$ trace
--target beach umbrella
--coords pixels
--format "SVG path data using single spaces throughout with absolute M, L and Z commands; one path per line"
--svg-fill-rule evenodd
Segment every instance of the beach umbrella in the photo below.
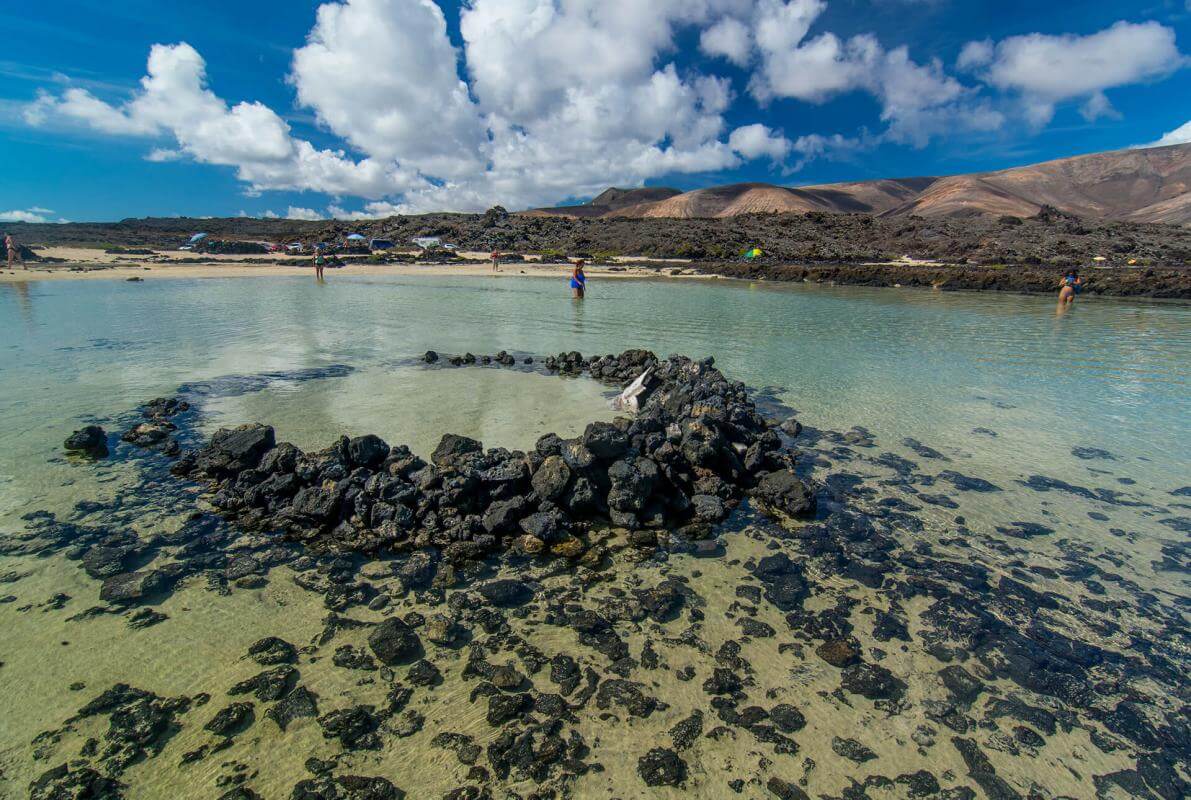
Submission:
M 207 238 L 208 234 L 206 233 L 196 233 L 189 240 L 192 244 L 201 240 Z

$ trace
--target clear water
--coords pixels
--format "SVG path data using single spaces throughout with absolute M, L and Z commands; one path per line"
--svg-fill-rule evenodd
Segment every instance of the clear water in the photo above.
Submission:
M 632 346 L 715 358 L 720 369 L 796 409 L 803 424 L 836 431 L 863 425 L 877 440 L 871 455 L 889 451 L 925 463 L 901 442 L 909 436 L 945 454 L 948 468 L 996 483 L 1001 493 L 953 493 L 960 509 L 928 508 L 935 533 L 945 533 L 956 515 L 995 544 L 997 526 L 1016 520 L 1043 522 L 1060 533 L 1031 545 L 1043 560 L 1059 538 L 1115 550 L 1129 579 L 1169 596 L 1188 597 L 1185 580 L 1150 568 L 1162 542 L 1183 537 L 1161 519 L 1182 514 L 1170 492 L 1191 482 L 1191 307 L 1178 304 L 1085 300 L 1061 315 L 1051 300 L 1013 296 L 693 281 L 594 281 L 586 301 L 574 303 L 560 281 L 512 277 L 356 279 L 336 275 L 323 285 L 297 278 L 0 284 L 0 534 L 21 530 L 20 515 L 41 508 L 66 514 L 77 501 L 113 495 L 128 478 L 118 465 L 85 466 L 62 459 L 61 440 L 83 422 L 109 420 L 184 383 L 348 364 L 349 374 L 312 380 L 272 380 L 256 390 L 214 398 L 206 409 L 208 427 L 258 420 L 277 425 L 280 436 L 308 448 L 329 444 L 338 434 L 372 432 L 426 454 L 446 431 L 475 435 L 490 446 L 529 447 L 541 432 L 573 433 L 593 418 L 610 416 L 604 388 L 587 381 L 495 370 L 427 370 L 412 361 L 424 351 L 528 354 L 617 352 Z M 47 767 L 29 761 L 29 741 L 117 679 L 169 694 L 211 690 L 210 684 L 252 673 L 239 660 L 248 642 L 285 631 L 299 644 L 316 635 L 324 611 L 317 601 L 283 583 L 223 598 L 189 587 L 163 604 L 172 621 L 130 634 L 118 617 L 81 625 L 61 620 L 97 602 L 97 586 L 65 559 L 0 559 L 0 569 L 23 576 L 0 588 L 21 601 L 0 605 L 0 624 L 9 635 L 0 660 L 0 705 L 14 711 L 0 727 L 0 758 L 10 792 Z M 311 725 L 293 740 L 258 738 L 230 752 L 264 772 L 259 782 L 282 796 L 309 750 L 328 747 Z M 184 774 L 173 767 L 189 741 L 185 732 L 168 763 L 139 766 L 132 796 L 183 796 L 190 781 L 214 781 L 219 758 Z M 398 784 L 450 789 L 446 756 L 413 739 L 379 759 L 425 756 Z M 1113 489 L 1150 506 L 1111 505 L 1059 492 L 1038 493 L 1016 483 L 1038 474 L 1084 487 Z M 447 688 L 424 713 L 483 726 L 465 688 Z M 641 787 L 632 774 L 613 769 L 585 784 L 592 794 L 630 796 Z M 804 742 L 804 755 L 817 753 L 822 791 L 839 791 L 851 766 Z M 709 596 L 732 602 L 732 572 L 720 563 L 698 569 Z M 368 689 L 338 685 L 326 658 L 306 678 L 323 693 L 367 698 Z M 1050 766 L 1035 764 L 1024 774 L 1049 775 L 1051 790 L 1082 794 L 1058 758 Z M 748 741 L 707 753 L 706 774 L 749 753 Z M 822 675 L 774 668 L 773 681 L 817 688 Z M 74 598 L 65 611 L 18 610 L 60 591 Z M 606 764 L 635 751 L 631 741 L 608 738 L 599 752 Z M 670 682 L 668 703 L 698 692 L 698 686 Z M 1074 446 L 1106 450 L 1113 459 L 1080 459 L 1071 452 Z M 694 783 L 697 796 L 722 797 L 723 783 Z M 997 549 L 976 542 L 977 555 L 996 565 Z M 875 478 L 881 470 L 867 462 L 847 468 Z M 847 711 L 843 726 L 874 724 Z M 74 680 L 88 685 L 79 696 L 63 691 Z M 732 555 L 747 555 L 756 544 L 741 540 Z

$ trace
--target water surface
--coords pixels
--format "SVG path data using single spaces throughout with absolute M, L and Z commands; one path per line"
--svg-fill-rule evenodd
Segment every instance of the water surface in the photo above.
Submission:
M 715 358 L 718 366 L 817 430 L 867 429 L 874 447 L 855 447 L 855 461 L 822 455 L 821 476 L 846 467 L 893 496 L 914 500 L 878 456 L 892 452 L 929 474 L 950 471 L 990 481 L 999 491 L 958 491 L 944 479 L 934 486 L 958 506 L 925 504 L 926 529 L 905 535 L 947 549 L 958 518 L 974 534 L 957 556 L 1009 571 L 1022 558 L 1002 552 L 999 528 L 1019 520 L 1047 525 L 1055 534 L 1015 545 L 1041 566 L 1077 545 L 1105 555 L 1127 580 L 1172 601 L 1188 598 L 1185 573 L 1156 570 L 1163 544 L 1186 539 L 1187 498 L 1170 494 L 1191 481 L 1191 307 L 1177 304 L 1083 299 L 1064 315 L 1044 298 L 899 290 L 691 281 L 606 280 L 593 283 L 586 302 L 572 302 L 562 281 L 510 277 L 358 279 L 334 274 L 324 285 L 298 278 L 50 282 L 0 286 L 0 534 L 22 531 L 21 515 L 44 508 L 68 518 L 79 500 L 110 500 L 135 487 L 135 469 L 121 462 L 91 465 L 62 458 L 61 440 L 84 422 L 112 423 L 144 400 L 207 384 L 203 430 L 255 420 L 277 425 L 279 437 L 315 449 L 343 434 L 374 432 L 426 455 L 444 431 L 476 436 L 489 445 L 528 449 L 542 432 L 575 435 L 588 420 L 611 417 L 604 386 L 522 370 L 426 368 L 415 361 L 421 353 L 608 353 L 634 347 Z M 248 643 L 269 634 L 305 645 L 322 629 L 320 599 L 272 577 L 266 588 L 222 596 L 190 584 L 161 605 L 168 622 L 131 632 L 118 615 L 72 624 L 66 618 L 98 603 L 98 585 L 65 558 L 0 557 L 0 572 L 17 576 L 0 588 L 16 598 L 0 607 L 7 642 L 0 660 L 0 704 L 13 711 L 0 729 L 1 786 L 17 794 L 38 773 L 73 754 L 65 744 L 55 760 L 34 764 L 29 746 L 36 733 L 57 726 L 94 694 L 120 679 L 165 695 L 212 691 L 253 671 L 241 658 Z M 815 742 L 869 725 L 884 770 L 967 770 L 954 756 L 912 757 L 913 714 L 886 719 L 818 702 L 836 679 L 811 657 L 803 662 L 767 639 L 753 655 L 760 684 L 794 688 L 813 719 L 800 756 L 777 759 L 790 776 L 808 755 L 819 764 L 810 788 L 839 793 L 857 768 Z M 410 796 L 435 796 L 459 783 L 465 770 L 426 741 L 438 729 L 488 735 L 481 716 L 447 667 L 448 683 L 419 706 L 428 719 L 426 731 L 349 765 L 361 770 L 391 769 Z M 634 736 L 603 735 L 594 718 L 579 723 L 607 769 L 580 786 L 593 796 L 631 796 L 641 788 L 631 768 L 643 741 L 661 736 L 701 694 L 697 685 L 662 676 L 653 687 L 676 711 L 637 725 Z M 268 797 L 286 797 L 307 754 L 331 749 L 311 723 L 287 738 L 270 735 L 259 724 L 230 754 L 262 774 L 251 783 Z M 1080 733 L 1037 762 L 999 761 L 1000 775 L 1082 797 L 1091 774 L 1127 765 L 1093 748 Z M 177 756 L 200 740 L 191 724 L 160 758 L 126 774 L 132 797 L 185 793 L 193 781 L 214 789 L 223 770 L 217 757 L 180 772 Z M 708 638 L 728 639 L 737 575 L 727 563 L 676 559 L 667 569 L 690 578 L 708 600 Z M 755 742 L 709 743 L 688 789 L 695 796 L 725 797 L 725 775 L 751 764 Z M 302 670 L 305 682 L 333 703 L 376 701 L 376 691 L 316 658 Z M 131 523 L 142 535 L 175 524 L 188 508 L 148 508 Z M 926 675 L 939 664 L 906 650 L 889 656 L 895 671 Z M 1023 485 L 1033 476 L 1120 494 L 1095 497 Z M 730 538 L 730 557 L 764 555 L 764 536 Z M 547 651 L 577 648 L 562 635 L 535 633 Z M 1078 781 L 1062 766 L 1074 757 L 1090 761 Z M 676 649 L 670 667 L 703 662 Z M 55 592 L 70 595 L 64 608 L 42 607 Z M 908 438 L 935 449 L 939 457 L 925 459 Z M 1083 592 L 1060 577 L 1052 585 L 1059 592 Z M 761 614 L 781 630 L 780 614 Z

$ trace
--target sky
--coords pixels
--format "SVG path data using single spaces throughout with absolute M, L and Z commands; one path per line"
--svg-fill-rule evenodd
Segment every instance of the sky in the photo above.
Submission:
M 748 181 L 793 185 L 992 170 L 1084 153 L 1191 141 L 1191 1 L 879 0 L 207 0 L 201 3 L 162 3 L 158 0 L 41 0 L 0 6 L 5 45 L 0 51 L 0 220 L 103 221 L 146 216 L 370 217 L 438 210 L 476 211 L 500 204 L 512 210 L 586 200 L 609 186 L 671 186 L 681 189 Z

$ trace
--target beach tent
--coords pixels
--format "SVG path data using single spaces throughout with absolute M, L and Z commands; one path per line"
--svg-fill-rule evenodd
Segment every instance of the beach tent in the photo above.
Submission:
M 209 235 L 206 233 L 196 233 L 189 240 L 191 244 L 195 243 L 204 239 Z
M 361 242 L 366 241 L 366 237 L 358 233 L 354 233 L 347 236 L 346 240 L 350 242 Z
M 762 249 L 755 247 L 748 250 L 744 253 L 744 258 L 747 260 L 752 260 L 763 255 Z

